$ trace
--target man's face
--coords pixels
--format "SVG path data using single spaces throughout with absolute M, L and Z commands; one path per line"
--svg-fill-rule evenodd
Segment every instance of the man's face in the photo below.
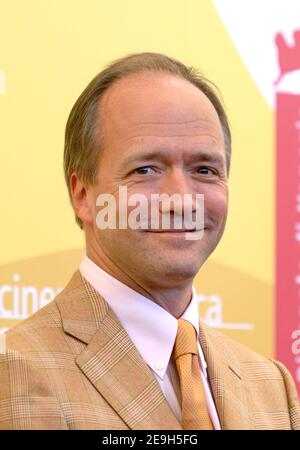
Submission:
M 147 282 L 153 285 L 164 281 L 174 283 L 192 279 L 219 242 L 225 226 L 228 199 L 224 139 L 222 130 L 217 113 L 208 99 L 203 93 L 190 83 L 177 77 L 167 74 L 145 72 L 127 76 L 113 84 L 104 94 L 100 107 L 101 135 L 102 150 L 100 155 L 98 184 L 89 188 L 88 193 L 94 223 L 87 224 L 87 245 L 91 244 L 98 254 L 103 256 L 137 282 Z M 99 194 L 107 193 L 115 196 L 117 209 L 119 186 L 126 186 L 128 197 L 136 193 L 144 195 L 150 199 L 151 194 L 180 194 L 204 195 L 204 234 L 200 240 L 187 240 L 184 231 L 173 232 L 164 230 L 114 229 L 99 230 L 96 225 L 96 215 L 100 208 L 96 206 L 96 199 Z

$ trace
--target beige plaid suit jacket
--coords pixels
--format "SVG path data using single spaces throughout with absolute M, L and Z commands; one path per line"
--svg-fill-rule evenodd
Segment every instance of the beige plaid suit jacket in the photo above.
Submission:
M 164 396 L 157 381 L 107 303 L 81 275 L 77 270 L 66 288 L 48 305 L 6 333 L 6 351 L 0 355 L 0 429 L 156 429 L 181 430 L 180 426 Z M 283 365 L 278 362 L 266 359 L 200 323 L 200 341 L 207 361 L 209 379 L 222 429 L 300 429 L 300 409 L 294 384 L 289 373 Z

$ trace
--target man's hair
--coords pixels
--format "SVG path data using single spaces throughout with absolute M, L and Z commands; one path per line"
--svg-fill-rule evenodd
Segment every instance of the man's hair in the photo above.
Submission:
M 101 124 L 99 112 L 99 103 L 105 91 L 116 81 L 127 75 L 146 71 L 167 73 L 177 76 L 190 82 L 206 95 L 216 110 L 223 130 L 225 146 L 227 172 L 229 174 L 231 150 L 231 135 L 228 120 L 223 106 L 216 92 L 216 86 L 204 77 L 194 67 L 189 67 L 177 60 L 162 54 L 146 52 L 126 56 L 111 63 L 91 81 L 76 101 L 70 113 L 65 130 L 64 165 L 65 177 L 71 202 L 72 200 L 70 185 L 70 178 L 73 172 L 87 185 L 95 185 L 98 181 L 98 170 L 99 154 L 101 150 Z M 82 230 L 84 222 L 75 214 L 76 221 Z

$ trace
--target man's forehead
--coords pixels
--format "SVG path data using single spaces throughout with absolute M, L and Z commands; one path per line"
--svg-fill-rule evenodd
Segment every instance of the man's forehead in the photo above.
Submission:
M 162 85 L 172 87 L 179 87 L 183 84 L 187 84 L 194 86 L 190 82 L 175 74 L 169 73 L 169 72 L 149 70 L 145 70 L 143 71 L 135 72 L 123 75 L 121 78 L 113 82 L 106 90 L 103 97 L 112 98 L 114 94 L 120 95 L 121 91 L 125 92 L 129 90 L 137 90 L 141 88 L 145 90 L 153 88 L 154 89 L 158 86 Z
M 201 122 L 205 127 L 210 122 L 219 122 L 217 113 L 213 105 L 203 92 L 191 83 L 173 74 L 149 71 L 127 75 L 115 82 L 107 89 L 102 98 L 100 104 L 100 114 L 104 120 L 109 118 L 109 121 L 124 121 L 128 124 L 137 122 L 142 123 L 162 124 L 164 123 L 177 124 L 190 122 L 194 122 L 194 126 L 198 126 Z

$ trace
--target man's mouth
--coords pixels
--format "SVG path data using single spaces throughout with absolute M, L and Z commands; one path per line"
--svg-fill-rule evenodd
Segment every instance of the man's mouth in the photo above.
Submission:
M 151 229 L 144 230 L 148 232 L 159 233 L 188 233 L 186 232 L 192 233 L 202 231 L 203 231 L 207 228 L 195 229 L 197 228 L 193 229 L 153 229 L 149 228 Z

